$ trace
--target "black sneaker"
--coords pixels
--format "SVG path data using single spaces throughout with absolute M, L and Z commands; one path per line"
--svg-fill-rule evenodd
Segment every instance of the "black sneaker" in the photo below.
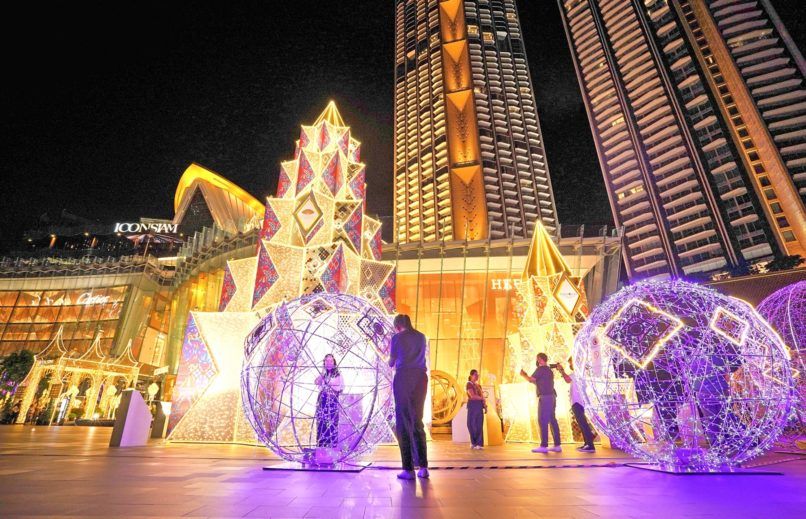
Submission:
M 595 451 L 595 446 L 584 445 L 576 450 L 580 451 L 578 452 L 594 453 Z

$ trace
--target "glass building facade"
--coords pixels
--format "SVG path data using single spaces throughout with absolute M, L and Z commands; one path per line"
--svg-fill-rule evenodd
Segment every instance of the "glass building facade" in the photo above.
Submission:
M 84 352 L 96 334 L 100 333 L 102 350 L 109 352 L 116 336 L 122 309 L 125 303 L 128 290 L 128 286 L 116 286 L 107 288 L 98 287 L 85 290 L 32 290 L 0 291 L 0 357 L 24 348 L 36 351 L 44 349 L 58 328 L 62 328 L 62 336 L 66 348 Z
M 549 173 L 515 0 L 395 0 L 395 116 L 394 124 L 395 156 L 395 242 L 406 243 L 470 239 L 528 238 L 538 218 L 552 232 L 558 225 Z
M 155 258 L 122 257 L 116 258 L 86 260 L 55 258 L 0 260 L 0 357 L 25 349 L 37 353 L 45 349 L 59 333 L 65 350 L 81 354 L 88 350 L 94 339 L 98 336 L 100 351 L 106 356 L 118 356 L 129 345 L 142 362 L 158 365 L 164 355 L 168 313 L 168 285 L 171 272 L 164 269 Z
M 431 368 L 445 372 L 459 380 L 464 380 L 471 369 L 479 369 L 485 382 L 495 380 L 498 384 L 504 380 L 506 340 L 520 328 L 519 302 L 516 287 L 520 282 L 527 262 L 530 240 L 487 240 L 474 242 L 454 242 L 389 246 L 384 249 L 384 260 L 396 261 L 397 275 L 396 300 L 398 312 L 410 315 L 414 326 L 429 337 Z M 559 247 L 575 276 L 583 278 L 588 301 L 592 306 L 617 289 L 620 269 L 621 237 L 607 236 L 600 230 L 587 236 L 568 228 L 570 235 L 559 240 Z

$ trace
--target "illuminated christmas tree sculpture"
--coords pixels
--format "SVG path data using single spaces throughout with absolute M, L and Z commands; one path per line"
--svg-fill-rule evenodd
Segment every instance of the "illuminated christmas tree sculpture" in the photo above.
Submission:
M 282 163 L 276 197 L 268 197 L 255 257 L 229 261 L 226 269 L 218 313 L 192 312 L 189 318 L 175 389 L 169 428 L 169 439 L 179 441 L 256 442 L 253 431 L 244 418 L 240 398 L 240 375 L 245 337 L 266 313 L 279 303 L 313 293 L 341 293 L 360 296 L 388 314 L 394 311 L 395 274 L 393 263 L 381 262 L 381 223 L 365 214 L 365 165 L 360 162 L 360 144 L 352 135 L 332 101 L 312 126 L 303 126 L 293 159 Z
M 567 361 L 571 355 L 575 336 L 583 324 L 588 313 L 583 281 L 574 275 L 542 224 L 538 222 L 535 227 L 526 266 L 521 281 L 517 286 L 520 323 L 518 333 L 508 337 L 505 361 L 505 384 L 501 385 L 502 413 L 509 426 L 506 441 L 538 441 L 536 414 L 536 393 L 533 385 L 525 382 L 517 375 L 522 368 L 530 375 L 535 368 L 535 358 L 538 353 L 546 352 L 550 363 L 561 362 L 568 371 Z M 563 438 L 571 438 L 572 429 L 568 385 L 555 373 L 555 385 L 557 392 L 557 416 Z

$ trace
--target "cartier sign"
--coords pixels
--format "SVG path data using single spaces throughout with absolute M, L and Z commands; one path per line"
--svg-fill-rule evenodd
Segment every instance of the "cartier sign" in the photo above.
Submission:
M 114 232 L 127 233 L 144 233 L 153 232 L 163 234 L 174 234 L 178 232 L 178 224 L 160 223 L 133 223 L 126 222 L 122 223 L 115 223 Z
M 109 302 L 110 297 L 102 295 L 92 295 L 92 293 L 82 293 L 77 299 L 76 304 L 81 305 L 88 305 L 105 304 Z

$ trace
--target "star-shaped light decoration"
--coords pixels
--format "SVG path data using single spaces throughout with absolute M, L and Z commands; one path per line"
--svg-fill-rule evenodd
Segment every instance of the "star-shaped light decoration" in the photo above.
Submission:
M 241 369 L 245 336 L 257 322 L 255 315 L 264 315 L 280 303 L 307 294 L 322 292 L 344 293 L 363 297 L 386 314 L 394 313 L 395 276 L 393 263 L 381 261 L 381 223 L 365 214 L 365 166 L 360 161 L 360 144 L 352 135 L 332 101 L 312 126 L 303 126 L 293 159 L 282 163 L 276 197 L 268 198 L 255 256 L 227 262 L 218 313 L 192 313 L 191 318 L 199 325 L 196 334 L 186 333 L 176 386 L 185 388 L 185 397 L 171 421 L 169 439 L 175 441 L 236 441 L 241 422 L 214 410 L 216 405 L 231 404 L 240 409 L 239 377 L 223 366 Z M 194 388 L 200 378 L 192 378 L 193 365 L 205 356 L 193 353 L 206 350 L 215 371 L 202 380 L 205 387 Z M 189 387 L 193 398 L 186 398 Z

